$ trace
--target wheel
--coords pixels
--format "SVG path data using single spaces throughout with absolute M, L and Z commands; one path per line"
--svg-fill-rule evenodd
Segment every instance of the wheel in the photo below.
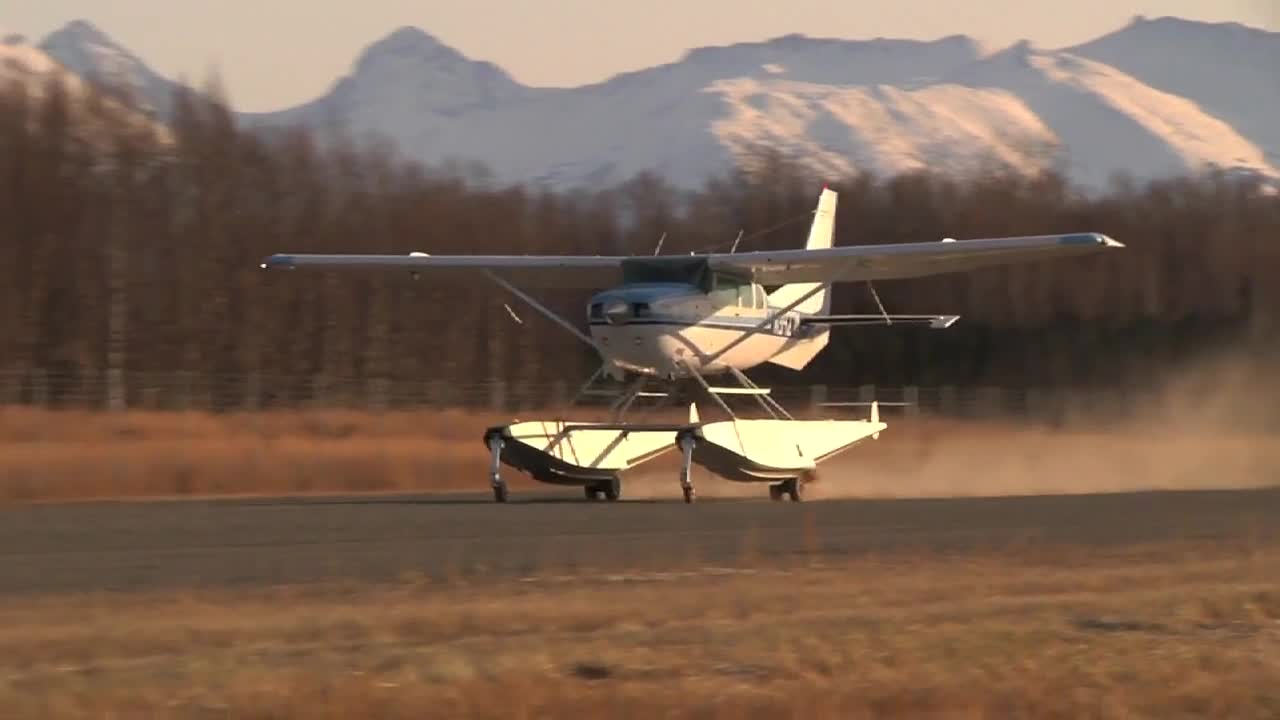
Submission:
M 691 486 L 687 488 L 683 488 L 683 494 L 684 500 L 687 504 L 691 504 L 695 501 L 696 497 L 694 490 Z
M 599 499 L 599 492 L 595 485 L 588 485 L 583 487 L 585 498 L 590 501 L 595 501 Z
M 493 493 L 495 502 L 502 503 L 506 502 L 508 498 L 508 487 L 503 483 L 502 485 L 497 485 L 493 487 Z
M 610 501 L 616 501 L 620 498 L 621 490 L 621 483 L 620 478 L 615 477 L 606 483 L 602 484 L 601 489 L 606 499 Z
M 800 502 L 802 499 L 802 484 L 798 478 L 783 482 L 785 492 L 793 502 Z
M 778 484 L 771 484 L 769 487 L 769 495 L 771 500 L 776 502 L 781 501 L 783 494 L 783 490 L 780 483 Z

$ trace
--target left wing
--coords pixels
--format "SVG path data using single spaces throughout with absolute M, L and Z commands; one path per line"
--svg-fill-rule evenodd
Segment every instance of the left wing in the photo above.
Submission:
M 622 266 L 626 258 L 615 256 L 536 256 L 428 255 L 424 253 L 405 255 L 357 254 L 293 254 L 283 253 L 269 256 L 260 264 L 263 269 L 283 268 L 366 269 L 395 269 L 417 274 L 473 274 L 487 271 L 524 286 L 539 288 L 549 287 L 591 289 L 611 286 L 622 282 Z

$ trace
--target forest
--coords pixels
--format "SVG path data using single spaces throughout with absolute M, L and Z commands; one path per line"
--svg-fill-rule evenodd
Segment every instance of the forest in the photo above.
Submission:
M 820 187 L 828 183 L 840 193 L 836 245 L 890 243 L 1097 230 L 1126 243 L 1126 250 L 1094 257 L 879 284 L 875 288 L 891 312 L 959 313 L 961 322 L 946 332 L 890 327 L 837 329 L 830 348 L 803 372 L 763 369 L 763 380 L 782 385 L 996 385 L 1006 387 L 1101 388 L 1148 383 L 1182 364 L 1226 350 L 1251 358 L 1274 357 L 1280 296 L 1280 198 L 1255 179 L 1220 173 L 1145 182 L 1119 177 L 1103 192 L 1085 192 L 1052 173 L 1027 178 L 996 170 L 961 179 L 927 171 L 892 177 L 817 178 L 794 159 L 764 150 L 732 172 L 691 191 L 672 187 L 655 175 L 641 175 L 620 186 L 568 192 L 498 183 L 480 168 L 458 165 L 426 167 L 400 160 L 387 145 L 294 129 L 265 132 L 242 128 L 216 92 L 181 94 L 172 121 L 161 127 L 110 90 L 71 89 L 54 82 L 0 86 L 0 371 L 25 398 L 33 372 L 46 379 L 51 403 L 89 382 L 106 382 L 114 405 L 134 403 L 144 378 L 161 372 L 206 378 L 228 401 L 315 378 L 463 383 L 500 379 L 519 386 L 584 380 L 599 363 L 592 350 L 478 276 L 431 283 L 397 274 L 262 272 L 258 262 L 272 252 L 653 254 L 661 236 L 663 254 L 728 248 L 742 231 L 741 250 L 800 246 Z M 866 285 L 846 285 L 835 293 L 836 312 L 876 312 Z M 539 296 L 573 321 L 584 321 L 584 293 L 560 290 Z

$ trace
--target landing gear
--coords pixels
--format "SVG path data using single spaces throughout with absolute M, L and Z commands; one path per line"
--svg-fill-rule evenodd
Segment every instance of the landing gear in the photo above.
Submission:
M 584 494 L 587 499 L 594 501 L 600 499 L 601 494 L 608 501 L 616 501 L 620 498 L 621 492 L 621 479 L 615 476 L 611 480 L 584 486 Z
M 680 479 L 684 500 L 688 505 L 696 501 L 696 492 L 693 485 L 691 472 L 692 456 L 696 442 L 693 435 L 686 431 L 679 434 L 677 441 L 682 454 L 682 461 Z
M 769 485 L 769 491 L 770 499 L 774 501 L 781 501 L 784 495 L 789 497 L 790 501 L 797 502 L 802 501 L 803 493 L 803 478 L 793 478 Z
M 504 441 L 499 433 L 490 433 L 484 438 L 491 454 L 490 471 L 490 481 L 495 502 L 504 503 L 508 500 L 509 491 L 505 481 L 500 474 L 500 459 Z

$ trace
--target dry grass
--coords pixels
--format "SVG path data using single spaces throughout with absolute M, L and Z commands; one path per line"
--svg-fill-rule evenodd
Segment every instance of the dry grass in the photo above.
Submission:
M 117 414 L 8 408 L 0 410 L 0 502 L 189 495 L 275 494 L 338 492 L 379 492 L 483 489 L 487 456 L 480 439 L 485 426 L 504 420 L 496 415 L 456 411 L 384 413 L 322 411 L 216 415 L 212 414 L 135 411 Z M 1198 428 L 1142 425 L 1107 432 L 1086 427 L 1057 430 L 1003 423 L 968 423 L 923 419 L 908 421 L 889 418 L 890 428 L 878 441 L 858 447 L 825 466 L 815 497 L 859 496 L 986 495 L 1265 485 L 1280 481 L 1280 444 L 1272 437 L 1258 434 L 1206 432 Z M 628 481 L 628 496 L 671 495 L 676 460 L 673 453 L 639 470 Z M 706 496 L 760 493 L 760 489 L 705 479 L 700 490 Z M 534 485 L 508 469 L 518 488 Z
M 14 718 L 147 717 L 322 718 L 388 717 L 856 718 L 860 717 L 1073 718 L 1276 717 L 1280 702 L 1280 547 L 1183 544 L 1096 553 L 1080 548 L 1007 548 L 998 552 L 953 556 L 897 554 L 822 567 L 628 574 L 431 584 L 413 577 L 386 588 L 283 589 L 238 595 L 181 594 L 13 600 L 0 605 L 0 706 Z

